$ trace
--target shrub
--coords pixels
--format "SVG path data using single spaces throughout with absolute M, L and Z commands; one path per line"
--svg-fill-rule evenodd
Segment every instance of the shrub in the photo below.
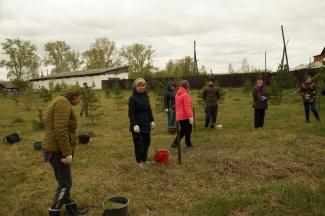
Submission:
M 42 109 L 41 111 L 40 109 L 38 110 L 39 112 L 37 117 L 39 118 L 37 120 L 33 120 L 32 123 L 32 127 L 34 131 L 35 129 L 35 131 L 44 129 L 45 123 L 43 117 Z

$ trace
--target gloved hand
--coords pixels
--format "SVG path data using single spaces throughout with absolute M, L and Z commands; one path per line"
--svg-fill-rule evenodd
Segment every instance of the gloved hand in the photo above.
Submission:
M 260 101 L 266 101 L 267 99 L 267 97 L 265 96 L 260 96 Z
M 72 157 L 73 159 L 72 155 L 68 155 L 68 156 L 63 157 L 59 160 L 63 163 L 66 164 L 70 164 L 72 161 Z
M 150 124 L 151 125 L 151 129 L 154 129 L 155 128 L 155 124 L 153 120 Z
M 194 122 L 194 121 L 193 117 L 189 119 L 189 122 L 192 126 Z
M 167 109 L 166 107 L 165 112 L 168 112 L 168 108 Z
M 133 128 L 134 132 L 136 133 L 140 133 L 140 127 L 137 125 L 136 124 Z

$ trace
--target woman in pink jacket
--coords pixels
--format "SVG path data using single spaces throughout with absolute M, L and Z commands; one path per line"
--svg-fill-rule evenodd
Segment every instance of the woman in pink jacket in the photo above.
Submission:
M 191 136 L 193 121 L 192 102 L 188 92 L 190 86 L 188 81 L 187 80 L 183 80 L 180 84 L 179 88 L 176 94 L 175 100 L 176 112 L 176 121 L 179 121 L 180 127 L 180 140 L 185 136 L 185 142 L 187 147 L 192 147 L 191 138 Z M 171 147 L 176 148 L 177 146 L 177 137 L 176 137 Z

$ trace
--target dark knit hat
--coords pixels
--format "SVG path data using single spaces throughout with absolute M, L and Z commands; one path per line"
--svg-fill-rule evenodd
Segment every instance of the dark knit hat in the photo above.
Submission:
M 208 80 L 209 81 L 213 81 L 211 82 L 215 83 L 215 79 L 212 77 L 211 76 Z
M 185 89 L 189 89 L 190 88 L 190 84 L 189 81 L 185 80 L 182 80 L 180 84 L 180 86 L 184 87 Z
M 82 88 L 78 85 L 74 85 L 69 87 L 65 90 L 65 91 L 66 94 L 70 94 L 74 96 L 77 96 L 83 94 L 83 92 Z
M 82 88 L 78 85 L 74 85 L 69 87 L 64 91 L 63 96 L 65 96 L 68 100 L 72 101 L 74 97 L 76 97 L 80 95 L 84 94 Z
M 305 81 L 309 78 L 313 78 L 309 75 L 305 75 L 303 80 Z

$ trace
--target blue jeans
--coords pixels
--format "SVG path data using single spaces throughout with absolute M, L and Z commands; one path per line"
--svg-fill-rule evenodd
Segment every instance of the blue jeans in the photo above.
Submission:
M 205 119 L 205 127 L 209 127 L 209 124 L 211 128 L 215 128 L 214 127 L 216 123 L 218 108 L 218 106 L 207 106 L 205 109 L 206 116 Z M 211 126 L 210 124 L 211 121 Z
M 168 122 L 168 132 L 172 132 L 171 133 L 176 131 L 176 115 L 175 110 L 169 109 L 167 114 Z
M 318 120 L 320 119 L 317 111 L 316 104 L 316 100 L 314 100 L 310 102 L 304 102 L 304 106 L 306 121 L 309 121 L 309 111 L 310 109 L 313 113 L 316 119 Z

